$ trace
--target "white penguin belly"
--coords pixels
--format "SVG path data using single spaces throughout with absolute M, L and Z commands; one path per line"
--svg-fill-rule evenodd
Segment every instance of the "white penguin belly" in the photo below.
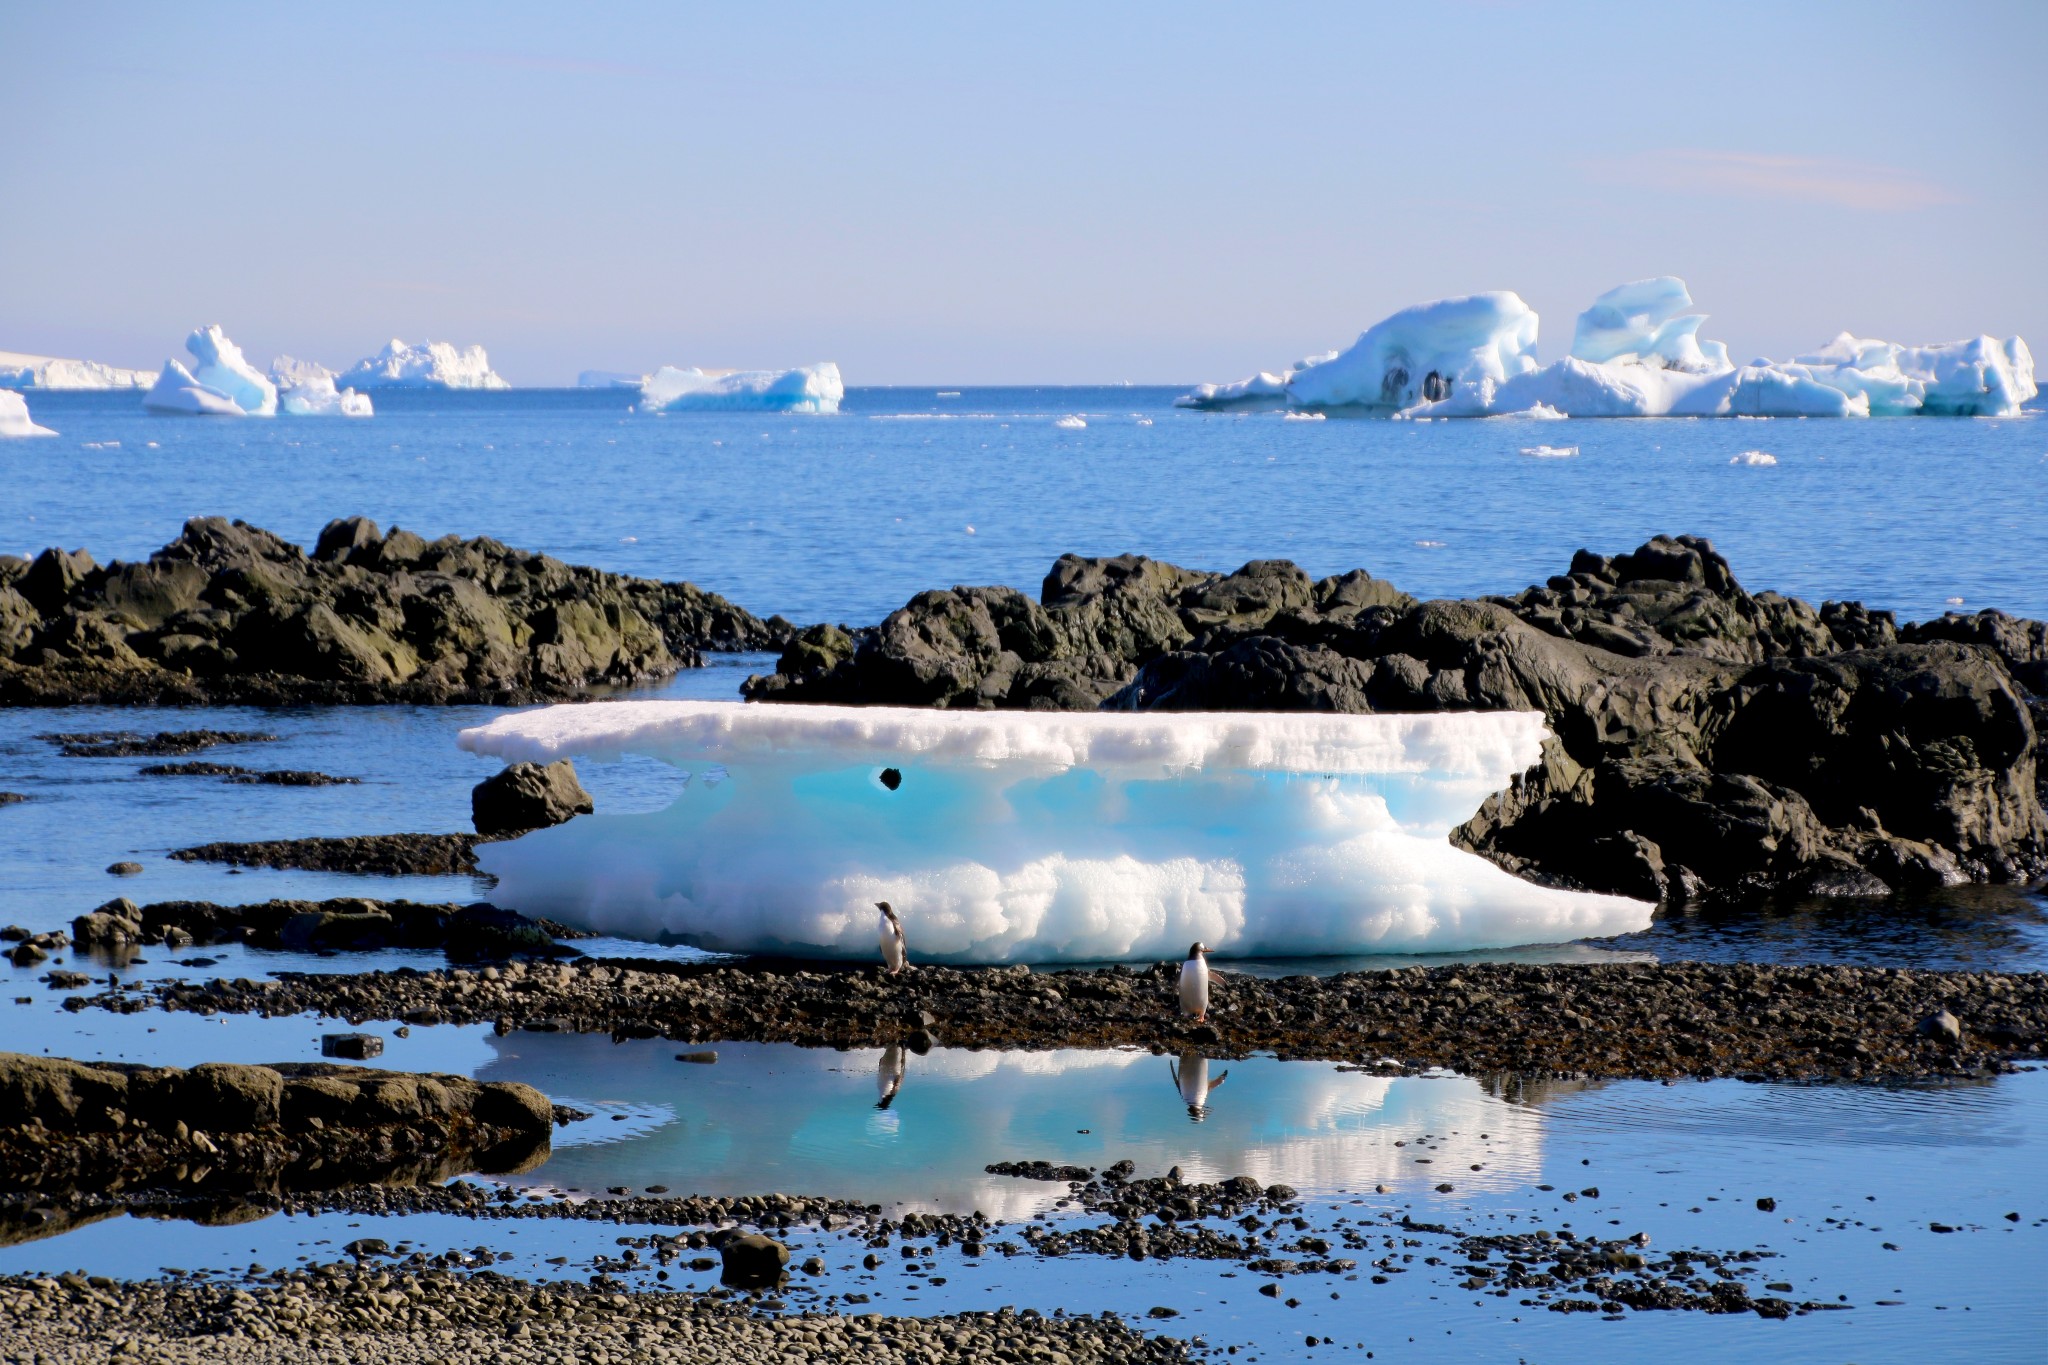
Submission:
M 1209 972 L 1205 960 L 1196 957 L 1184 964 L 1179 981 L 1179 999 L 1182 1012 L 1192 1015 L 1205 1013 L 1208 1006 L 1209 996 Z

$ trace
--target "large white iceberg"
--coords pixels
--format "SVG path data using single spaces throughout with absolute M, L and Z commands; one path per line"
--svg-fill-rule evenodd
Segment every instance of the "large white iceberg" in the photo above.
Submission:
M 594 815 L 478 850 L 481 869 L 499 879 L 493 901 L 621 937 L 679 939 L 708 949 L 859 958 L 875 955 L 875 900 L 889 900 L 903 916 L 914 960 L 965 962 L 1142 960 L 1181 956 L 1194 939 L 1227 956 L 1422 952 L 1562 941 L 1645 928 L 1649 903 L 1536 886 L 1450 844 L 1448 832 L 1539 758 L 1546 727 L 1540 713 L 1385 715 L 974 712 L 701 702 L 626 702 L 559 706 L 505 716 L 460 735 L 464 749 L 516 762 L 647 754 L 683 771 L 683 789 L 670 808 L 649 814 Z
M 1403 310 L 1370 329 L 1345 352 L 1230 385 L 1203 385 L 1178 399 L 1181 406 L 1207 410 L 1258 407 L 1415 417 L 1471 417 L 1552 410 L 1573 417 L 1724 416 L 2014 415 L 2037 394 L 2031 355 L 2023 338 L 1986 338 L 1914 348 L 1842 335 L 1820 351 L 1784 362 L 1761 359 L 1736 366 L 1723 343 L 1699 339 L 1700 315 L 1682 279 L 1666 276 L 1624 284 L 1600 296 L 1577 318 L 1571 354 L 1545 367 L 1534 359 L 1538 317 L 1511 292 L 1446 299 Z
M 837 413 L 845 391 L 837 364 L 825 362 L 786 370 L 728 371 L 663 366 L 643 383 L 641 406 L 644 411 L 727 410 L 787 412 Z
M 277 412 L 277 386 L 248 363 L 239 347 L 226 337 L 220 325 L 211 325 L 193 331 L 185 342 L 196 363 L 190 369 L 175 359 L 167 361 L 155 384 L 144 399 L 145 410 L 195 415 L 272 416 Z
M 148 387 L 156 380 L 156 372 L 127 369 L 91 361 L 0 351 L 0 389 L 97 390 Z
M 32 421 L 26 401 L 18 392 L 0 390 L 0 439 L 41 436 L 55 436 L 56 432 Z
M 505 389 L 511 386 L 491 369 L 485 349 L 477 344 L 460 350 L 450 343 L 429 341 L 414 346 L 394 338 L 377 355 L 365 358 L 338 377 L 336 383 L 365 390 L 384 388 L 413 389 Z

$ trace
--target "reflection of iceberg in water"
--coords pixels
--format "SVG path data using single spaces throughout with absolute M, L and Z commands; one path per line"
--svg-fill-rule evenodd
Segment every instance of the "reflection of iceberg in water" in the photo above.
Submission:
M 600 1035 L 518 1033 L 493 1042 L 500 1054 L 479 1079 L 523 1079 L 564 1103 L 672 1111 L 674 1120 L 625 1142 L 574 1146 L 574 1129 L 563 1135 L 549 1164 L 526 1184 L 588 1190 L 659 1183 L 701 1194 L 828 1194 L 871 1202 L 1013 1218 L 1043 1211 L 1066 1193 L 1065 1185 L 987 1175 L 991 1161 L 1036 1159 L 1101 1168 L 1127 1157 L 1146 1175 L 1180 1165 L 1189 1180 L 1216 1181 L 1242 1174 L 1314 1195 L 1369 1192 L 1377 1183 L 1426 1200 L 1446 1181 L 1465 1194 L 1514 1189 L 1541 1180 L 1545 1115 L 1538 1106 L 1504 1100 L 1468 1078 L 1377 1077 L 1318 1063 L 1231 1059 L 1229 1098 L 1190 1124 L 1183 1091 L 1172 1104 L 1160 1090 L 1162 1058 L 1134 1049 L 1026 1053 L 940 1049 L 916 1059 L 874 1048 L 839 1052 L 782 1045 L 721 1043 L 716 1067 L 675 1066 L 659 1040 L 614 1044 Z M 1212 1093 L 1219 1078 L 1198 1055 L 1173 1061 L 1177 1087 L 1195 1083 Z M 898 1084 L 885 1111 L 876 1098 L 895 1084 L 899 1062 L 915 1069 L 914 1084 Z
M 1465 712 L 1419 715 L 979 712 L 704 702 L 622 702 L 524 711 L 462 733 L 463 748 L 513 761 L 645 754 L 707 778 L 660 813 L 589 816 L 478 850 L 499 904 L 625 938 L 674 940 L 721 951 L 873 958 L 873 903 L 886 899 L 900 911 L 917 960 L 959 962 L 1144 960 L 1179 954 L 1194 939 L 1229 957 L 1463 950 L 1611 935 L 1648 926 L 1649 903 L 1532 885 L 1449 843 L 1449 831 L 1539 758 L 1546 731 L 1540 713 Z

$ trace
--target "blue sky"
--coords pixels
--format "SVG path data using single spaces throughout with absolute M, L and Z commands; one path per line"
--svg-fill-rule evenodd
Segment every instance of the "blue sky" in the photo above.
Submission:
M 1226 380 L 1345 342 L 1395 307 L 1448 294 L 1512 287 L 1541 312 L 1546 357 L 1568 346 L 1573 315 L 1602 288 L 1653 273 L 1681 274 L 1737 358 L 1810 349 L 1842 329 L 1909 342 L 2017 332 L 2048 344 L 2048 135 L 2038 69 L 2048 50 L 2048 4 L 1419 3 L 927 6 L 51 4 L 0 1 L 0 348 L 156 367 L 198 323 L 220 321 L 260 364 L 283 351 L 342 366 L 396 336 L 482 343 L 514 383 L 569 383 L 579 369 L 840 362 L 850 384 Z

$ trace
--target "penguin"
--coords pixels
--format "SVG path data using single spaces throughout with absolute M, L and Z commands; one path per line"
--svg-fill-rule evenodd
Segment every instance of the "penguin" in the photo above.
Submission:
M 1209 1002 L 1210 973 L 1205 959 L 1208 951 L 1199 941 L 1192 944 L 1179 976 L 1178 991 L 1181 1013 L 1191 1016 L 1198 1023 L 1205 1021 Z
M 878 1110 L 888 1110 L 904 1082 L 906 1065 L 902 1049 L 897 1045 L 891 1044 L 884 1048 L 878 1069 L 877 1080 L 878 1101 L 874 1107 Z
M 1192 1122 L 1201 1122 L 1206 1116 L 1208 1096 L 1227 1080 L 1228 1070 L 1221 1072 L 1212 1082 L 1208 1078 L 1208 1060 L 1199 1053 L 1190 1050 L 1182 1054 L 1177 1064 L 1169 1058 L 1169 1068 Z
M 907 947 L 901 923 L 896 913 L 887 901 L 875 903 L 880 916 L 878 923 L 880 953 L 888 974 L 897 975 L 903 971 L 907 962 Z

